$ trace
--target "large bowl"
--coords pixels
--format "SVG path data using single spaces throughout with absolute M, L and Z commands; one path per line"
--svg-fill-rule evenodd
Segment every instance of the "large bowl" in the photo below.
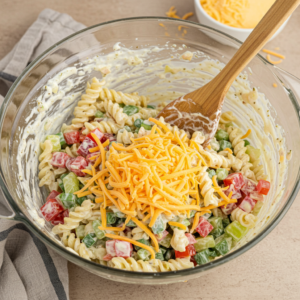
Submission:
M 33 176 L 25 193 L 21 192 L 22 179 L 17 176 L 16 170 L 21 166 L 17 166 L 18 146 L 24 134 L 23 130 L 26 123 L 26 119 L 37 105 L 36 97 L 41 93 L 41 89 L 50 78 L 67 67 L 72 66 L 77 62 L 100 53 L 110 53 L 115 42 L 120 42 L 127 47 L 140 48 L 156 45 L 175 44 L 181 45 L 184 43 L 188 49 L 199 50 L 203 57 L 207 55 L 224 63 L 228 62 L 241 43 L 233 38 L 211 28 L 191 22 L 166 18 L 148 17 L 118 20 L 96 25 L 74 34 L 52 46 L 29 65 L 15 82 L 8 93 L 1 108 L 1 162 L 0 166 L 1 176 L 0 181 L 1 187 L 13 214 L 5 218 L 21 221 L 43 242 L 68 260 L 99 276 L 109 279 L 128 283 L 149 284 L 163 284 L 189 280 L 198 277 L 206 272 L 235 258 L 251 248 L 269 234 L 281 220 L 292 204 L 299 190 L 299 178 L 300 156 L 299 152 L 300 138 L 299 115 L 300 83 L 299 79 L 272 65 L 258 54 L 249 65 L 252 73 L 251 79 L 253 86 L 258 86 L 270 101 L 275 110 L 270 112 L 278 124 L 282 126 L 285 132 L 285 141 L 287 149 L 292 150 L 293 155 L 288 167 L 285 187 L 278 202 L 274 204 L 272 214 L 266 220 L 247 241 L 237 249 L 223 257 L 192 269 L 163 273 L 150 273 L 130 272 L 106 267 L 84 259 L 69 252 L 51 232 L 51 226 L 41 227 L 37 215 L 33 213 L 32 209 L 37 211 L 44 201 L 46 193 L 38 187 L 37 169 L 30 170 Z M 35 148 L 30 150 L 22 163 L 24 168 L 31 168 L 25 164 L 33 157 L 37 160 L 37 155 L 32 152 L 39 149 L 37 144 Z M 26 193 L 31 193 L 32 197 L 30 212 L 24 198 Z M 179 25 L 186 26 L 187 34 L 183 37 L 178 30 Z M 226 42 L 226 46 L 211 39 L 209 35 L 213 35 Z M 82 91 L 84 87 L 83 83 L 76 91 Z M 49 115 L 56 114 L 55 107 Z M 277 88 L 273 88 L 273 83 L 278 84 Z M 38 133 L 43 128 L 35 128 Z M 86 79 L 88 79 L 95 74 L 91 73 Z M 158 26 L 161 22 L 165 26 Z

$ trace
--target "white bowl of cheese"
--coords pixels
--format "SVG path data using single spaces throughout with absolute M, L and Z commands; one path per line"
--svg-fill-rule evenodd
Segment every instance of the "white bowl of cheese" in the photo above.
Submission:
M 227 34 L 243 42 L 245 41 L 256 25 L 275 1 L 276 0 L 263 0 L 265 1 L 257 0 L 241 0 L 240 2 L 231 0 L 209 0 L 205 1 L 206 9 L 201 5 L 200 0 L 194 0 L 194 4 L 196 13 L 199 23 L 211 27 Z M 289 19 L 276 31 L 276 32 L 271 39 L 275 38 L 283 29 Z M 226 5 L 230 10 L 235 12 L 236 17 L 232 19 L 232 14 L 226 15 Z M 209 9 L 209 11 L 205 10 Z

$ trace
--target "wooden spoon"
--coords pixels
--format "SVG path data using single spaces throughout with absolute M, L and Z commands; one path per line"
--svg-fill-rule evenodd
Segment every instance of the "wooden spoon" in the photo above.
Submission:
M 161 112 L 158 117 L 163 116 L 165 121 L 180 128 L 188 131 L 192 133 L 195 131 L 201 131 L 206 135 L 206 145 L 214 135 L 217 129 L 222 107 L 226 94 L 234 80 L 273 35 L 279 27 L 283 24 L 296 8 L 300 2 L 300 0 L 277 0 L 245 41 L 222 71 L 208 83 L 204 86 L 168 104 Z

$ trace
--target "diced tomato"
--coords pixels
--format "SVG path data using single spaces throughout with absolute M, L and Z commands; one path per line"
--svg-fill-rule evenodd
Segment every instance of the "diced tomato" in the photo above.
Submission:
M 61 195 L 61 193 L 54 190 L 52 191 L 51 192 L 46 199 L 46 203 L 49 199 L 55 199 L 60 193 Z
M 254 200 L 259 201 L 264 201 L 264 195 L 260 194 L 256 191 L 254 191 L 250 193 L 249 196 L 251 198 Z
M 64 211 L 56 216 L 56 217 L 52 219 L 51 224 L 53 225 L 64 224 L 64 219 L 65 217 L 69 217 L 69 212 L 70 211 L 66 210 Z
M 234 199 L 239 199 L 243 196 L 242 195 L 240 190 L 235 190 L 234 186 L 232 183 L 227 190 L 224 190 L 225 195 L 229 196 L 230 192 L 233 192 L 231 198 Z
M 121 257 L 126 258 L 130 257 L 131 251 L 131 243 L 130 243 L 126 241 L 115 240 L 115 249 L 116 257 Z
M 265 180 L 259 180 L 259 181 L 256 188 L 257 192 L 264 195 L 267 195 L 270 189 L 270 182 Z
M 67 167 L 69 171 L 75 173 L 75 175 L 82 177 L 84 177 L 86 174 L 80 171 L 84 169 L 88 166 L 88 163 L 84 157 L 80 156 L 79 156 L 75 158 L 69 158 L 66 163 L 66 167 Z
M 80 133 L 77 131 L 72 131 L 64 133 L 64 137 L 66 141 L 66 143 L 70 145 L 72 144 L 79 143 Z
M 240 190 L 241 188 L 244 184 L 244 179 L 242 174 L 240 173 L 231 173 L 233 174 L 229 174 L 225 180 L 224 178 L 224 182 L 225 186 L 230 186 L 232 183 L 235 189 L 236 190 Z
M 103 136 L 100 141 L 102 142 L 100 143 L 104 143 L 107 139 L 111 142 L 114 141 L 116 141 L 116 137 L 112 134 L 108 133 L 104 133 Z
M 92 137 L 92 133 L 93 133 L 97 136 L 101 143 L 101 139 L 103 138 L 104 134 L 97 128 L 95 129 L 88 134 L 87 133 L 87 137 L 94 141 L 96 143 L 95 139 Z
M 205 237 L 213 230 L 213 226 L 203 217 L 202 216 L 199 220 L 197 227 L 195 229 L 200 235 L 201 237 Z
M 109 261 L 114 257 L 109 254 L 106 254 L 103 258 L 104 261 Z
M 64 208 L 58 203 L 56 199 L 49 199 L 40 209 L 44 217 L 45 217 L 46 221 L 50 221 L 59 214 L 64 211 Z
M 52 166 L 60 168 L 65 168 L 66 166 L 66 161 L 68 160 L 69 156 L 68 154 L 61 152 L 54 152 L 50 164 L 51 162 Z
M 169 232 L 165 230 L 160 234 L 155 234 L 155 236 L 158 242 L 162 241 L 168 234 Z
M 83 134 L 83 131 L 87 128 L 83 127 L 80 131 L 80 133 L 79 131 L 80 135 L 79 139 L 80 143 L 82 143 L 86 137 L 87 136 Z
M 190 257 L 190 261 L 193 262 L 194 266 L 197 266 L 198 265 L 194 257 L 192 257 L 194 256 Z
M 253 209 L 257 201 L 254 200 L 248 196 L 245 196 L 245 197 L 239 200 L 238 205 L 239 208 L 248 213 L 250 213 Z
M 249 179 L 244 177 L 244 184 L 242 188 L 241 187 L 241 191 L 247 195 L 253 191 L 255 191 L 256 187 L 256 183 L 253 181 Z
M 89 162 L 94 163 L 96 160 L 96 158 L 95 158 L 91 160 L 90 158 L 94 157 L 100 154 L 100 152 L 93 152 L 95 153 L 91 153 L 86 156 L 86 159 L 89 164 Z
M 106 248 L 107 254 L 112 255 L 110 256 L 114 257 L 116 256 L 115 245 L 116 240 L 110 240 L 106 241 Z
M 189 233 L 185 233 L 185 236 L 188 238 L 189 244 L 195 244 L 197 242 L 193 235 Z
M 85 157 L 89 154 L 90 154 L 89 149 L 92 148 L 96 147 L 97 145 L 94 141 L 87 137 L 86 137 L 79 147 L 77 151 L 78 154 Z
M 235 203 L 230 203 L 226 205 L 226 208 L 225 206 L 221 206 L 221 208 L 222 212 L 226 215 L 230 215 L 235 208 L 237 208 L 237 204 Z
M 184 252 L 176 251 L 175 249 L 175 257 L 178 258 L 182 258 L 190 256 L 192 256 L 196 255 L 196 251 L 194 245 L 190 244 L 188 245 L 187 245 Z

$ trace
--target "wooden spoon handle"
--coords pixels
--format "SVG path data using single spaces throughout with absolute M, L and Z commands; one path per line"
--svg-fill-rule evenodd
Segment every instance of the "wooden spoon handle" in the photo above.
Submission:
M 296 8 L 300 2 L 300 0 L 277 0 L 259 23 L 254 29 L 247 39 L 238 50 L 228 64 L 226 65 L 221 73 L 213 79 L 215 85 L 219 91 L 222 89 L 227 92 L 232 83 L 239 74 L 247 65 L 279 28 L 283 24 Z

